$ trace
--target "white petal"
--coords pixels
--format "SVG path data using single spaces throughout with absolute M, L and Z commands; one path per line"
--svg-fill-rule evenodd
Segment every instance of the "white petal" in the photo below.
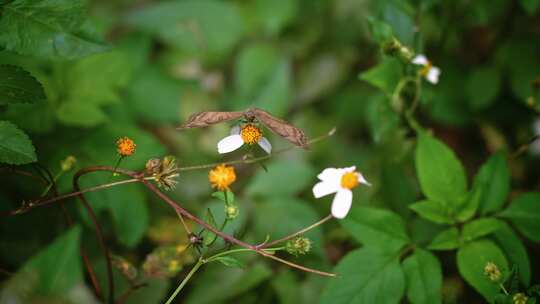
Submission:
M 239 125 L 236 125 L 232 127 L 230 131 L 230 135 L 233 135 L 240 134 L 241 130 Z
M 239 135 L 231 135 L 224 138 L 220 141 L 217 143 L 218 151 L 220 154 L 232 152 L 232 151 L 236 150 L 241 147 L 244 143 L 241 136 Z
M 270 142 L 264 137 L 262 137 L 258 142 L 259 145 L 266 153 L 271 154 L 272 146 Z
M 426 76 L 426 79 L 430 82 L 434 84 L 437 84 L 439 79 L 440 72 L 441 72 L 439 68 L 433 66 L 433 67 L 430 68 Z
M 349 167 L 343 168 L 345 172 L 354 172 L 356 170 L 356 166 L 353 166 Z
M 328 181 L 336 183 L 339 183 L 341 180 L 341 176 L 343 175 L 344 171 L 343 169 L 331 168 L 327 168 L 322 171 L 318 176 L 319 179 L 323 181 Z
M 364 184 L 368 186 L 371 186 L 371 184 L 366 180 L 362 174 L 358 172 L 358 182 L 362 184 Z
M 340 189 L 339 185 L 334 183 L 324 182 L 325 181 L 317 183 L 312 190 L 315 197 L 315 198 L 319 198 L 336 192 Z
M 341 189 L 336 194 L 332 203 L 331 210 L 332 215 L 336 218 L 341 219 L 345 217 L 349 211 L 351 207 L 352 203 L 352 191 L 351 191 L 347 189 Z
M 413 64 L 421 65 L 425 65 L 429 62 L 425 55 L 420 54 L 420 55 L 415 56 L 412 61 Z

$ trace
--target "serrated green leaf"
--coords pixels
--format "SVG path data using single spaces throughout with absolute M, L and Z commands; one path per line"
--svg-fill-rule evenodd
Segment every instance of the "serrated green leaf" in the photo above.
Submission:
M 383 249 L 387 251 L 394 251 L 398 250 L 410 241 L 405 229 L 405 224 L 402 218 L 398 215 L 388 210 L 365 207 L 356 207 L 351 210 L 346 218 L 340 221 L 353 237 L 361 243 L 366 246 Z
M 452 150 L 439 140 L 422 132 L 419 135 L 415 154 L 416 168 L 417 173 L 422 190 L 428 199 L 440 202 L 446 202 L 448 207 L 452 208 L 455 207 L 457 202 L 465 197 L 466 193 L 467 184 L 465 172 L 461 163 L 457 158 Z
M 461 236 L 462 240 L 466 242 L 485 236 L 492 233 L 497 230 L 501 227 L 502 223 L 501 221 L 494 218 L 483 218 L 477 219 L 472 221 L 465 224 L 462 229 Z
M 60 236 L 52 243 L 34 256 L 22 267 L 21 272 L 28 273 L 37 275 L 39 283 L 37 292 L 45 295 L 58 294 L 65 292 L 78 283 L 82 283 L 84 279 L 83 275 L 80 251 L 81 226 L 75 226 Z
M 456 227 L 452 227 L 448 229 L 441 232 L 433 239 L 431 243 L 428 247 L 428 249 L 435 250 L 450 250 L 458 248 L 460 244 L 459 236 L 459 232 Z
M 246 266 L 244 263 L 237 259 L 230 256 L 221 256 L 219 257 L 213 258 L 212 261 L 217 261 L 221 263 L 226 266 L 230 267 L 239 268 L 246 268 Z
M 45 94 L 41 83 L 28 72 L 21 67 L 10 65 L 0 65 L 0 105 L 5 105 L 19 103 L 32 103 L 41 102 L 46 100 Z
M 474 179 L 473 185 L 473 189 L 479 188 L 481 192 L 479 200 L 480 205 L 479 208 L 482 215 L 499 210 L 504 203 L 510 191 L 510 175 L 509 170 L 504 153 L 498 152 L 490 157 L 486 163 L 481 167 Z
M 95 53 L 106 51 L 108 47 L 90 35 L 89 31 L 85 32 L 86 8 L 85 1 L 79 0 L 16 0 L 4 6 L 0 23 L 0 45 L 6 49 L 20 54 L 34 56 L 49 59 L 75 59 Z
M 215 239 L 216 240 L 217 236 L 216 234 L 206 229 L 202 232 L 203 242 L 205 246 L 209 246 L 214 243 Z M 217 225 L 212 212 L 209 208 L 207 208 L 205 216 L 205 222 L 212 226 L 212 227 L 217 228 Z
M 450 208 L 441 202 L 429 200 L 425 200 L 412 204 L 408 207 L 414 211 L 423 218 L 439 224 L 453 224 L 454 220 L 450 212 Z
M 492 302 L 497 294 L 499 294 L 500 287 L 489 279 L 484 273 L 484 268 L 488 262 L 494 263 L 500 269 L 503 279 L 507 276 L 509 272 L 507 261 L 503 253 L 497 245 L 490 241 L 486 240 L 478 240 L 465 245 L 458 250 L 457 257 L 457 263 L 459 271 L 463 278 L 481 294 L 487 301 Z
M 407 297 L 413 304 L 436 304 L 442 302 L 441 296 L 442 282 L 442 272 L 441 265 L 437 257 L 432 254 L 428 251 L 421 249 L 415 249 L 414 253 L 403 261 L 403 268 L 407 281 Z
M 360 79 L 364 80 L 383 91 L 385 93 L 390 95 L 392 94 L 402 75 L 402 69 L 401 65 L 397 59 L 386 58 L 382 61 L 376 66 L 361 74 L 360 75 Z
M 513 223 L 516 228 L 528 238 L 536 242 L 540 242 L 540 193 L 536 192 L 529 192 L 521 195 L 514 199 L 507 208 L 500 213 L 500 216 L 508 219 Z
M 320 303 L 327 304 L 325 303 L 340 304 L 344 303 L 351 304 L 370 303 L 393 304 L 398 303 L 402 297 L 405 290 L 405 278 L 399 263 L 399 254 L 395 252 L 385 252 L 366 247 L 351 252 L 341 260 L 333 271 L 340 277 L 336 280 L 330 280 L 321 297 Z
M 4 163 L 18 165 L 29 163 L 37 161 L 37 157 L 35 153 L 35 149 L 27 135 L 13 124 L 7 121 L 0 121 L 0 163 Z

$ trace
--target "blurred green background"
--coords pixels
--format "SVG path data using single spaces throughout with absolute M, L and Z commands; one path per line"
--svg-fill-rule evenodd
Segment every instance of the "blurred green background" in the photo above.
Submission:
M 257 106 L 297 125 L 312 139 L 337 126 L 337 134 L 313 146 L 309 152 L 297 148 L 264 162 L 268 172 L 257 165 L 237 165 L 237 182 L 232 186 L 241 214 L 225 231 L 251 243 L 284 236 L 327 215 L 332 199 L 314 200 L 310 188 L 317 182 L 316 174 L 325 168 L 355 165 L 374 186 L 355 189 L 353 211 L 364 206 L 385 207 L 401 216 L 413 241 L 421 244 L 445 228 L 420 218 L 407 207 L 421 198 L 414 162 L 415 135 L 392 102 L 395 88 L 406 69 L 399 59 L 383 53 L 381 46 L 390 35 L 414 52 L 425 54 L 442 70 L 439 84 L 422 83 L 417 120 L 454 151 L 465 167 L 469 180 L 491 153 L 502 149 L 512 155 L 534 137 L 533 123 L 540 110 L 540 0 L 453 0 L 271 0 L 180 0 L 160 1 L 2 0 L 0 6 L 0 63 L 23 67 L 43 85 L 45 98 L 30 103 L 0 104 L 0 120 L 8 120 L 24 131 L 33 142 L 39 164 L 55 174 L 60 172 L 60 161 L 73 154 L 77 169 L 92 165 L 114 165 L 118 158 L 114 141 L 126 135 L 138 144 L 135 155 L 124 160 L 119 167 L 140 170 L 149 158 L 173 154 L 181 167 L 240 158 L 242 152 L 218 156 L 215 143 L 227 135 L 232 124 L 226 123 L 199 130 L 178 131 L 174 129 L 194 112 L 212 110 L 231 111 Z M 0 219 L 0 267 L 4 290 L 0 301 L 18 299 L 19 303 L 95 303 L 78 251 L 79 240 L 88 252 L 102 286 L 106 291 L 104 262 L 87 215 L 75 198 L 64 202 L 70 213 L 81 225 L 66 234 L 66 224 L 58 206 L 40 208 L 23 215 Z M 201 269 L 177 298 L 177 303 L 314 303 L 331 279 L 300 272 L 251 254 L 243 254 L 247 269 L 230 268 L 214 263 Z M 139 269 L 154 250 L 187 243 L 173 210 L 139 185 L 125 185 L 87 195 L 104 228 L 106 240 L 112 251 Z M 327 271 L 360 243 L 336 220 L 309 233 L 314 248 L 309 255 L 291 259 L 296 262 Z M 212 197 L 206 170 L 181 173 L 178 186 L 168 194 L 201 218 L 209 206 L 220 223 L 223 217 L 222 203 Z M 170 277 L 148 279 L 148 285 L 135 291 L 125 303 L 162 303 L 187 273 L 195 251 L 183 251 L 180 266 Z M 443 303 L 481 303 L 484 299 L 459 276 L 453 252 L 437 252 L 443 268 Z M 540 157 L 526 148 L 509 161 L 512 190 L 510 198 L 523 191 L 540 190 Z M 0 176 L 0 210 L 5 212 L 19 208 L 23 200 L 40 196 L 44 186 L 4 170 Z M 34 256 L 33 263 L 53 263 L 55 269 L 44 270 L 52 284 L 18 275 L 18 270 Z M 539 282 L 539 246 L 526 240 L 534 282 Z M 83 188 L 109 181 L 111 174 L 97 173 L 83 177 Z M 72 191 L 73 170 L 57 178 L 59 193 Z M 118 295 L 128 289 L 128 281 L 115 269 Z M 267 132 L 275 150 L 291 144 Z M 63 234 L 65 247 L 51 249 L 52 242 Z M 28 165 L 20 167 L 33 172 L 36 166 Z

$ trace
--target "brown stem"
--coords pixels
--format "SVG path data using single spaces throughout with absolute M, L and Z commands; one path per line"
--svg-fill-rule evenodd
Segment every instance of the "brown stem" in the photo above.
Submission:
M 114 300 L 114 282 L 112 268 L 112 264 L 108 248 L 105 243 L 101 227 L 90 205 L 82 193 L 79 193 L 78 196 L 86 210 L 96 230 L 96 235 L 100 247 L 106 260 L 107 275 L 109 292 L 107 302 L 112 304 Z M 74 190 L 80 192 L 80 188 L 78 182 L 79 178 L 83 175 L 87 173 L 93 171 L 88 171 L 88 168 L 79 170 L 74 176 L 73 179 L 73 186 Z
M 118 297 L 118 299 L 113 302 L 116 304 L 121 304 L 125 303 L 130 295 L 135 291 L 142 287 L 147 286 L 147 283 L 139 283 L 137 284 L 131 285 L 129 289 L 128 289 Z

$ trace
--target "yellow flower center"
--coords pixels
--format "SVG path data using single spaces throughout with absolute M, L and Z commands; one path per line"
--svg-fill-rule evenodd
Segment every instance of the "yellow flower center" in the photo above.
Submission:
M 135 151 L 136 145 L 131 139 L 127 137 L 123 137 L 123 138 L 118 139 L 116 143 L 117 147 L 117 151 L 120 156 L 124 157 L 132 155 Z
M 217 166 L 209 172 L 208 178 L 213 188 L 216 188 L 222 191 L 228 189 L 231 184 L 236 181 L 236 176 L 235 171 L 233 166 L 227 166 L 222 164 Z
M 420 75 L 424 77 L 427 76 L 427 75 L 431 69 L 433 65 L 432 64 L 429 60 L 422 68 L 420 71 Z
M 261 129 L 252 124 L 247 124 L 242 127 L 241 132 L 240 134 L 244 143 L 249 144 L 249 145 L 257 143 L 261 138 L 262 137 L 262 133 Z
M 341 178 L 341 185 L 343 188 L 352 189 L 358 186 L 359 182 L 358 181 L 358 173 L 354 172 L 348 172 L 344 174 L 343 174 Z

